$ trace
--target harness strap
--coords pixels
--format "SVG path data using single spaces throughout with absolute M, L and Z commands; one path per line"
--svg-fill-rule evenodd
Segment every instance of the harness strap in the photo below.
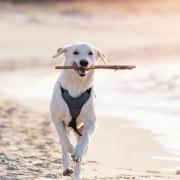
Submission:
M 60 84 L 60 88 L 61 90 L 62 96 L 64 100 L 68 106 L 70 113 L 72 118 L 71 121 L 68 126 L 72 128 L 73 128 L 74 131 L 80 136 L 82 136 L 82 134 L 78 131 L 77 126 L 77 118 L 79 115 L 83 106 L 88 100 L 90 98 L 91 94 L 92 87 L 88 89 L 78 97 L 76 98 L 73 97 L 69 95 L 69 92 L 63 88 L 62 87 Z

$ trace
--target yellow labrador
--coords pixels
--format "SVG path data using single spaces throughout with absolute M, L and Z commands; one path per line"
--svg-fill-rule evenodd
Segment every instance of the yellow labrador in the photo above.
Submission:
M 54 87 L 54 90 L 51 102 L 50 104 L 51 116 L 52 121 L 58 133 L 62 149 L 62 161 L 64 170 L 63 175 L 68 176 L 74 174 L 75 180 L 81 180 L 81 161 L 86 151 L 92 135 L 95 131 L 96 127 L 96 119 L 94 105 L 94 100 L 95 96 L 94 91 L 94 86 L 93 82 L 94 78 L 94 70 L 86 70 L 91 66 L 97 64 L 98 58 L 102 59 L 106 64 L 105 56 L 102 52 L 90 44 L 86 43 L 77 43 L 57 49 L 57 53 L 52 57 L 55 58 L 62 54 L 66 55 L 65 56 L 65 61 L 64 65 L 75 65 L 77 66 L 76 70 L 71 69 L 62 71 Z M 73 131 L 77 138 L 77 145 L 74 147 L 70 140 L 69 135 L 69 131 Z M 74 162 L 74 171 L 70 165 L 70 158 L 69 156 L 70 154 Z

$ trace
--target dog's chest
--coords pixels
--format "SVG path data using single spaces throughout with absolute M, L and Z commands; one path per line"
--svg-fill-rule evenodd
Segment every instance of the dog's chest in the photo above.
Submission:
M 72 119 L 72 117 L 70 113 L 69 107 L 67 106 L 66 102 L 63 102 L 61 107 L 62 107 L 60 111 L 60 116 L 62 121 L 68 126 Z M 78 126 L 78 124 L 84 122 L 84 121 L 85 117 L 84 119 L 83 115 L 85 112 L 84 113 L 84 108 L 82 108 L 80 113 L 76 120 Z
M 85 123 L 86 120 L 91 116 L 93 112 L 93 107 L 92 109 L 93 104 L 92 103 L 94 102 L 92 102 L 93 97 L 91 96 L 85 103 L 80 110 L 80 112 L 76 119 L 77 125 L 80 123 Z M 72 113 L 70 113 L 70 109 L 64 99 L 62 97 L 60 107 L 61 107 L 59 112 L 60 118 L 66 125 L 70 125 L 69 124 L 71 121 L 73 117 L 72 118 Z

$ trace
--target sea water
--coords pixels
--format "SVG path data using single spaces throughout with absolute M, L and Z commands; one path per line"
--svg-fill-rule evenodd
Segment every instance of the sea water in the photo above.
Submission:
M 104 116 L 105 115 L 110 116 L 123 117 L 130 120 L 135 122 L 138 127 L 150 130 L 155 135 L 155 139 L 160 143 L 168 150 L 176 156 L 172 157 L 180 161 L 180 63 L 164 63 L 157 65 L 152 65 L 140 66 L 135 69 L 131 71 L 119 71 L 112 73 L 104 71 L 102 72 L 97 72 L 96 80 L 97 98 L 97 113 Z

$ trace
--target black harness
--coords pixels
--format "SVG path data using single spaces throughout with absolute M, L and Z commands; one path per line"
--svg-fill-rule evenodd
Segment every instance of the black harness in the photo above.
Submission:
M 72 117 L 71 121 L 68 126 L 72 128 L 73 128 L 73 129 L 79 136 L 83 136 L 82 135 L 78 130 L 77 128 L 77 124 L 76 122 L 77 118 L 79 115 L 83 106 L 88 100 L 90 98 L 91 94 L 92 87 L 88 89 L 78 97 L 76 98 L 73 97 L 69 95 L 69 92 L 60 86 L 62 96 L 64 100 L 68 106 L 71 116 Z

